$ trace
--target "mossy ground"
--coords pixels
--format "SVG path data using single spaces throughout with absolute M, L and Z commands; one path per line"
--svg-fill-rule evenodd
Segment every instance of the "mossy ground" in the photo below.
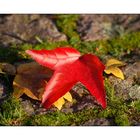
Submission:
M 43 125 L 56 126 L 79 125 L 83 125 L 87 121 L 91 119 L 102 118 L 106 118 L 112 120 L 113 124 L 112 125 L 126 126 L 133 125 L 131 120 L 134 119 L 140 122 L 140 117 L 139 119 L 140 111 L 140 101 L 126 101 L 119 97 L 115 96 L 115 90 L 108 80 L 105 75 L 105 87 L 107 95 L 107 102 L 108 104 L 107 109 L 103 110 L 99 107 L 95 109 L 85 109 L 81 111 L 74 113 L 64 113 L 60 111 L 56 111 L 43 115 L 35 115 L 29 116 L 24 112 L 20 102 L 21 101 L 10 97 L 11 96 L 9 92 L 9 98 L 0 105 L 0 125 Z M 2 62 L 17 63 L 15 62 L 25 61 L 30 58 L 25 54 L 25 50 L 30 49 L 52 49 L 61 46 L 70 45 L 76 48 L 82 53 L 93 53 L 97 55 L 102 59 L 107 55 L 110 55 L 111 57 L 120 58 L 125 54 L 131 54 L 132 51 L 140 47 L 140 32 L 135 32 L 116 37 L 109 40 L 105 40 L 85 42 L 81 40 L 76 30 L 77 26 L 76 23 L 79 17 L 78 15 L 57 15 L 55 21 L 56 24 L 59 30 L 67 35 L 69 41 L 58 42 L 54 42 L 42 41 L 38 38 L 38 44 L 34 45 L 30 44 L 14 45 L 9 48 L 4 48 L 0 46 L 0 61 Z M 2 77 L 4 75 L 0 75 Z

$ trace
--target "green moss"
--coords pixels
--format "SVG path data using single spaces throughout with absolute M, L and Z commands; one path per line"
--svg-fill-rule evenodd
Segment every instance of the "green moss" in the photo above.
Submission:
M 136 101 L 133 102 L 133 106 L 140 114 L 140 100 L 138 100 Z
M 130 124 L 129 119 L 127 114 L 121 111 L 119 112 L 118 110 L 117 116 L 115 118 L 115 123 L 119 126 L 129 126 Z
M 9 125 L 7 126 L 12 125 L 21 125 L 22 120 L 23 120 L 26 115 L 26 114 L 23 110 L 19 100 L 11 97 L 9 99 L 4 101 L 0 107 L 0 125 Z
M 115 57 L 119 57 L 125 54 L 129 54 L 133 49 L 140 48 L 140 32 L 132 32 L 134 33 L 129 33 L 122 36 L 117 37 L 109 40 L 103 41 L 98 41 L 100 42 L 99 51 L 98 49 L 97 54 L 101 54 L 104 55 L 109 54 Z
M 84 122 L 94 118 L 97 116 L 97 112 L 99 112 L 95 109 L 91 109 L 87 110 L 88 109 L 84 110 L 83 110 L 76 113 L 64 113 L 60 111 L 52 112 L 54 113 L 48 113 L 45 115 L 37 115 L 33 116 L 27 120 L 25 121 L 25 125 L 34 125 L 45 126 L 43 125 L 48 126 L 63 126 L 78 125 L 82 125 Z
M 97 48 L 98 50 L 98 47 L 100 43 L 101 42 L 95 41 L 91 42 L 93 41 L 89 41 L 87 42 L 82 42 L 78 45 L 77 45 L 76 49 L 77 49 L 83 54 L 90 53 L 94 53 L 95 55 Z
M 107 109 L 104 110 L 99 113 L 98 117 L 108 118 L 113 120 L 115 125 L 123 126 L 126 125 L 124 126 L 130 125 L 129 118 L 129 108 L 123 99 L 120 98 L 115 96 L 115 91 L 113 87 L 107 79 L 105 79 L 105 83 L 107 98 Z
M 79 18 L 79 15 L 57 15 L 56 24 L 59 30 L 65 34 L 66 34 L 67 38 L 68 36 L 68 41 L 71 45 L 75 46 L 79 44 L 80 40 L 79 34 L 77 32 L 77 22 Z

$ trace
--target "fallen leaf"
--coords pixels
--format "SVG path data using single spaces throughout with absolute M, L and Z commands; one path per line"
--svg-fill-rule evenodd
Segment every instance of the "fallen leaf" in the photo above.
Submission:
M 116 59 L 109 59 L 106 64 L 106 67 L 113 66 L 123 66 L 126 65 L 122 62 Z
M 82 56 L 80 54 L 77 50 L 71 47 L 62 47 L 52 50 L 27 50 L 26 53 L 28 54 L 40 64 L 53 70 L 54 70 L 53 76 L 51 78 L 46 86 L 45 91 L 42 97 L 42 103 L 46 109 L 47 108 L 48 108 L 56 101 L 71 89 L 73 85 L 77 83 L 77 82 L 81 82 L 91 93 L 102 106 L 104 108 L 106 108 L 105 89 L 104 91 L 103 77 L 102 75 L 105 67 L 104 66 L 101 62 L 97 56 L 90 54 L 86 54 Z
M 60 111 L 63 105 L 64 105 L 65 101 L 63 97 L 59 98 L 56 102 L 53 103 L 55 107 L 57 107 Z
M 35 62 L 30 62 L 32 63 L 27 63 L 19 65 L 19 67 L 17 69 L 17 74 L 13 82 L 14 89 L 13 96 L 17 98 L 19 98 L 24 94 L 25 94 L 29 97 L 35 100 L 41 100 L 42 98 L 43 93 L 45 89 L 45 85 L 47 84 L 47 81 L 51 78 L 53 71 L 45 67 L 40 66 L 39 64 Z M 69 100 L 67 101 L 72 102 L 72 98 L 70 93 L 69 92 L 67 93 L 57 101 L 54 103 L 55 107 L 57 107 L 60 111 L 62 107 L 64 105 L 65 101 L 64 99 Z
M 64 98 L 65 99 L 70 102 L 72 102 L 72 97 L 70 93 L 71 92 L 67 92 L 64 96 L 60 98 L 55 102 L 52 104 L 59 109 L 60 111 L 62 107 L 63 106 L 65 102 Z
M 23 87 L 19 85 L 15 82 L 13 83 L 14 89 L 14 91 L 13 96 L 17 98 L 21 97 L 24 93 L 25 94 L 29 97 L 35 100 L 39 100 L 39 98 L 38 97 L 33 94 L 35 93 L 32 93 L 30 89 Z
M 118 60 L 114 59 L 109 59 L 106 64 L 106 69 L 104 70 L 106 74 L 112 74 L 117 77 L 123 80 L 124 80 L 124 76 L 122 71 L 120 71 L 122 70 L 117 67 L 122 66 L 126 65 L 122 62 Z
M 35 62 L 31 62 L 31 63 L 22 64 L 18 66 L 17 70 L 17 74 L 13 82 L 14 89 L 13 96 L 17 97 L 18 98 L 24 94 L 25 94 L 29 97 L 36 100 L 40 100 L 41 97 L 40 96 L 43 91 L 43 87 L 45 88 L 46 83 L 45 81 L 49 80 L 52 75 L 53 71 L 49 69 L 41 66 Z
M 124 77 L 123 73 L 119 68 L 115 67 L 111 66 L 113 67 L 110 66 L 109 68 L 104 71 L 108 74 L 112 74 L 111 73 L 115 76 L 122 79 L 123 81 Z
M 72 102 L 72 97 L 70 93 L 71 92 L 68 92 L 62 97 L 65 98 L 67 101 Z

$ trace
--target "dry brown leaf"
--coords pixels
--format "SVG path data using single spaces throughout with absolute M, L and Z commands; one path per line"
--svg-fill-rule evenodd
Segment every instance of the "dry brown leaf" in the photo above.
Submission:
M 14 89 L 13 96 L 17 98 L 21 97 L 24 93 L 25 94 L 29 97 L 35 100 L 41 100 L 42 96 L 44 92 L 44 90 L 48 80 L 49 80 L 53 73 L 53 71 L 42 66 L 41 67 L 38 63 L 34 62 L 30 62 L 32 63 L 21 64 L 17 69 L 17 74 L 13 82 Z M 69 100 L 67 101 L 72 102 L 72 97 L 70 93 L 68 91 L 64 96 L 58 99 L 54 104 L 54 106 L 61 110 L 62 106 L 64 105 L 65 101 L 64 99 Z
M 27 95 L 29 97 L 33 99 L 40 100 L 40 93 L 41 95 L 43 90 L 38 90 L 44 88 L 46 84 L 45 80 L 48 81 L 52 75 L 53 72 L 49 69 L 45 68 L 46 67 L 41 66 L 35 62 L 30 62 L 32 63 L 21 64 L 17 69 L 17 74 L 13 82 L 14 90 L 13 96 L 18 97 L 22 96 L 23 93 Z

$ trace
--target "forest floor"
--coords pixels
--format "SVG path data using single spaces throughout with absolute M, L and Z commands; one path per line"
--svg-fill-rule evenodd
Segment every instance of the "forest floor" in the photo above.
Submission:
M 0 125 L 5 126 L 45 126 L 135 126 L 140 126 L 140 15 L 0 15 Z M 83 54 L 90 53 L 97 55 L 105 65 L 107 59 L 114 58 L 125 63 L 125 65 L 120 68 L 124 74 L 125 78 L 124 81 L 112 75 L 108 75 L 104 73 L 104 83 L 106 92 L 107 108 L 103 110 L 101 107 L 90 94 L 88 90 L 80 83 L 78 83 L 72 88 L 70 92 L 73 98 L 73 103 L 66 102 L 61 111 L 53 106 L 47 110 L 40 105 L 40 101 L 33 100 L 25 95 L 23 95 L 18 99 L 13 96 L 13 81 L 17 73 L 16 70 L 18 65 L 32 61 L 33 61 L 24 51 L 28 49 L 53 49 L 62 46 L 71 46 L 75 48 Z M 3 64 L 6 64 L 8 68 L 3 67 Z

